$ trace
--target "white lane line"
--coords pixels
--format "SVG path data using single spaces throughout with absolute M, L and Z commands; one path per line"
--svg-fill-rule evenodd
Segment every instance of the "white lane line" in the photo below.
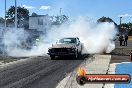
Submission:
M 115 63 L 118 64 L 123 64 L 128 63 L 132 63 L 132 62 L 122 62 L 120 63 Z
M 109 69 L 108 74 L 115 74 L 116 63 L 113 63 L 112 65 L 111 63 Z M 105 84 L 104 88 L 114 88 L 114 84 Z

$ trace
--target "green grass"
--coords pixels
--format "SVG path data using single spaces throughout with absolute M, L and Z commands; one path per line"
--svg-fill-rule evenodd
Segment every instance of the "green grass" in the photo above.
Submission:
M 128 48 L 124 48 L 118 47 L 119 48 L 115 48 L 112 52 L 112 54 L 123 55 L 128 55 L 126 56 L 130 55 L 130 50 L 132 49 Z
M 0 63 L 2 60 L 3 63 L 7 63 L 15 61 L 20 60 L 20 58 L 16 58 L 7 56 L 0 56 Z

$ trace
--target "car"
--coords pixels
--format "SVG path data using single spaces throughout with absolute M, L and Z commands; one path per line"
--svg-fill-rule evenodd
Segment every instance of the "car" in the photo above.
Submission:
M 52 44 L 52 48 L 51 46 L 48 50 L 48 55 L 50 55 L 51 59 L 55 59 L 55 56 L 73 56 L 77 59 L 79 56 L 79 54 L 80 56 L 83 49 L 83 45 L 80 41 L 78 37 L 68 37 L 66 38 L 62 38 L 57 41 L 56 44 Z

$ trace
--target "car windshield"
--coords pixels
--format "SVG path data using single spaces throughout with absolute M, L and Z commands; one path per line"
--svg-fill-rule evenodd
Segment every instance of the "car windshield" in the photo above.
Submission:
M 76 38 L 64 38 L 62 39 L 61 39 L 57 42 L 60 43 L 67 43 L 65 44 L 70 43 L 76 43 Z

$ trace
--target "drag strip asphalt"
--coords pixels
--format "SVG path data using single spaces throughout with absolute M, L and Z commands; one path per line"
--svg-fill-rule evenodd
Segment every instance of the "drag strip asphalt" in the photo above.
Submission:
M 82 63 L 87 59 L 90 59 L 88 58 L 93 56 L 91 55 L 92 56 L 87 55 L 83 55 L 77 60 L 70 57 L 57 58 L 56 60 L 50 60 L 50 58 L 49 56 L 33 57 L 27 58 L 27 60 L 15 62 L 16 63 L 12 64 L 6 66 L 0 67 L 0 88 L 55 88 L 58 83 L 65 78 L 65 76 L 69 73 L 73 71 Z

